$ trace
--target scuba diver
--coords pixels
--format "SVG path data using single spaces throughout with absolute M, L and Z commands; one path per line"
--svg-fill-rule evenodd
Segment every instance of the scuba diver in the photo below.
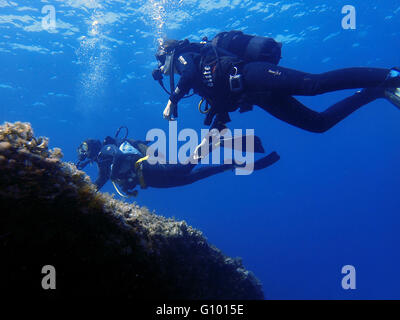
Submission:
M 400 109 L 400 69 L 395 67 L 391 69 L 361 67 L 340 69 L 318 74 L 313 74 L 278 66 L 281 56 L 281 44 L 270 38 L 244 34 L 240 31 L 221 32 L 210 42 L 206 37 L 199 43 L 191 43 L 187 40 L 166 40 L 159 46 L 156 57 L 159 62 L 159 68 L 153 71 L 153 78 L 161 84 L 164 90 L 169 93 L 169 101 L 163 113 L 164 119 L 175 120 L 178 116 L 177 105 L 182 98 L 187 97 L 190 90 L 202 97 L 198 110 L 206 116 L 204 124 L 220 130 L 226 129 L 226 123 L 230 121 L 229 113 L 238 110 L 242 112 L 250 111 L 255 104 L 277 118 L 304 130 L 317 133 L 324 133 L 361 107 L 379 98 L 385 98 Z M 331 106 L 322 113 L 309 109 L 292 96 L 313 96 L 329 92 L 347 89 L 359 89 L 363 89 Z M 166 90 L 162 82 L 163 75 L 170 76 L 170 91 Z M 174 85 L 174 73 L 180 74 L 180 79 L 175 89 Z M 201 107 L 206 102 L 205 109 Z
M 79 170 L 85 168 L 87 164 L 95 162 L 98 166 L 99 172 L 98 177 L 95 182 L 98 191 L 102 188 L 106 182 L 110 179 L 117 193 L 122 197 L 137 196 L 138 192 L 135 187 L 139 185 L 143 190 L 148 187 L 161 188 L 167 188 L 187 185 L 214 175 L 220 173 L 237 168 L 245 168 L 245 164 L 239 164 L 235 163 L 229 164 L 213 165 L 196 168 L 197 163 L 190 162 L 186 164 L 152 164 L 148 162 L 150 156 L 148 154 L 149 142 L 130 139 L 127 138 L 128 134 L 128 130 L 125 126 L 118 129 L 114 138 L 107 136 L 103 142 L 93 139 L 88 139 L 81 143 L 78 149 L 78 161 L 76 165 Z M 254 162 L 254 170 L 261 170 L 277 162 L 280 158 L 276 151 L 269 154 Z M 254 140 L 256 145 L 254 152 L 261 153 L 265 153 L 260 141 L 258 137 Z M 121 128 L 126 128 L 126 135 L 122 138 L 118 138 Z M 224 146 L 229 138 L 220 140 L 222 146 Z M 210 149 L 215 148 L 210 143 Z

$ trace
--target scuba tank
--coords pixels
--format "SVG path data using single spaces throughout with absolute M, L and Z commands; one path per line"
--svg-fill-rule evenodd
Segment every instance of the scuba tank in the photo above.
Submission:
M 215 47 L 223 49 L 232 53 L 246 62 L 263 61 L 278 65 L 281 58 L 281 53 L 282 43 L 275 41 L 273 38 L 267 37 L 247 35 L 240 31 L 230 31 L 228 32 L 222 32 L 216 35 L 212 41 L 212 42 Z
M 240 70 L 243 65 L 249 62 L 260 61 L 268 62 L 277 65 L 281 58 L 281 52 L 282 44 L 269 37 L 265 37 L 249 35 L 239 31 L 230 31 L 228 32 L 222 32 L 216 35 L 211 42 L 202 49 L 202 59 L 200 69 L 203 73 L 204 77 L 203 81 L 208 88 L 206 89 L 212 96 L 212 90 L 222 91 L 231 92 L 233 95 L 243 93 L 243 81 Z M 245 111 L 252 110 L 247 105 L 240 109 Z
M 213 49 L 213 54 L 216 58 L 219 65 L 220 56 L 235 56 L 245 62 L 263 61 L 278 65 L 281 58 L 281 53 L 282 43 L 276 41 L 272 38 L 268 37 L 256 36 L 245 34 L 241 31 L 230 31 L 228 32 L 222 32 L 218 34 L 210 42 L 205 36 L 200 43 L 190 43 L 187 39 L 179 41 L 173 46 L 164 50 L 161 46 L 156 55 L 157 60 L 163 65 L 166 63 L 166 56 L 170 55 L 169 61 L 170 65 L 168 66 L 170 78 L 170 89 L 168 92 L 163 83 L 163 75 L 160 67 L 152 71 L 153 79 L 158 82 L 165 92 L 170 95 L 175 91 L 174 70 L 175 57 L 178 54 L 191 51 L 198 52 L 203 55 L 204 49 L 211 46 Z M 241 81 L 237 74 L 232 74 L 230 80 L 230 87 L 233 92 L 241 90 Z M 203 70 L 210 80 L 210 70 Z M 188 98 L 194 94 L 183 97 Z
M 242 90 L 242 81 L 240 73 L 238 71 L 238 67 L 241 67 L 244 61 L 237 56 L 221 48 L 215 46 L 214 44 L 210 43 L 202 49 L 201 54 L 200 69 L 202 73 L 205 91 L 212 95 L 213 91 L 240 93 Z

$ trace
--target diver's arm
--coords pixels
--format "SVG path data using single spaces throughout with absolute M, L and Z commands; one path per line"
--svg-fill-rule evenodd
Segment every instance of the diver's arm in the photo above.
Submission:
M 206 157 L 207 155 L 220 145 L 221 136 L 225 136 L 227 128 L 226 123 L 231 121 L 228 112 L 223 112 L 221 113 L 217 113 L 214 120 L 211 125 L 209 131 L 198 146 L 196 148 L 194 152 L 191 157 L 196 160 Z M 210 142 L 210 137 L 211 139 L 211 145 Z
M 164 118 L 170 120 L 174 120 L 178 117 L 177 108 L 178 103 L 190 90 L 192 88 L 194 79 L 196 75 L 196 65 L 193 58 L 193 54 L 187 53 L 189 54 L 183 54 L 178 57 L 176 64 L 176 68 L 178 72 L 181 76 L 177 86 L 170 96 L 168 103 L 163 113 Z
M 110 177 L 111 170 L 110 165 L 106 164 L 102 164 L 104 165 L 98 165 L 99 169 L 99 174 L 95 182 L 96 187 L 97 185 L 97 190 L 100 190 L 105 184 Z
M 89 160 L 86 160 L 82 162 L 83 161 L 78 161 L 76 164 L 77 169 L 80 170 L 82 170 L 92 161 L 88 159 Z
M 191 156 L 192 159 L 196 160 L 204 158 L 210 153 L 214 150 L 221 145 L 221 136 L 225 135 L 228 128 L 225 126 L 219 126 L 220 129 L 216 128 L 212 128 L 205 136 L 202 140 L 200 144 L 195 148 L 195 150 Z M 210 141 L 211 138 L 211 143 Z
M 171 100 L 169 100 L 166 107 L 165 108 L 163 112 L 163 117 L 168 120 L 171 121 L 172 121 L 176 120 L 177 116 L 177 104 L 172 103 Z
M 196 64 L 194 60 L 193 53 L 187 53 L 179 56 L 176 61 L 176 67 L 177 71 L 180 75 L 180 78 L 178 82 L 177 86 L 175 90 L 171 95 L 169 100 L 174 104 L 178 104 L 178 103 L 190 90 L 193 86 L 194 80 L 196 76 L 197 69 Z

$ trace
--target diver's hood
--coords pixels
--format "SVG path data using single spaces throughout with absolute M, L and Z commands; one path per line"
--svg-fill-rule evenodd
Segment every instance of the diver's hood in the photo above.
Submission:
M 190 45 L 190 41 L 186 39 L 179 41 L 176 45 L 165 48 L 160 46 L 157 52 L 156 57 L 159 62 L 159 66 L 158 69 L 153 70 L 152 75 L 154 80 L 159 82 L 159 83 L 165 92 L 170 95 L 175 91 L 174 74 L 180 74 L 177 69 L 175 63 L 175 57 L 183 52 L 188 45 Z M 170 76 L 170 91 L 167 90 L 162 82 L 163 78 L 163 74 Z M 184 96 L 184 98 L 189 97 L 193 95 L 193 94 Z
M 174 59 L 175 54 L 177 54 L 181 53 L 183 49 L 187 47 L 190 43 L 189 40 L 185 39 L 186 40 L 182 40 L 178 41 L 176 45 L 166 48 L 162 46 L 159 47 L 157 52 L 156 55 L 157 60 L 159 61 L 161 65 L 159 68 L 161 72 L 165 75 L 167 75 L 171 74 L 171 66 L 174 64 L 172 60 Z M 174 67 L 173 73 L 177 73 L 177 72 Z

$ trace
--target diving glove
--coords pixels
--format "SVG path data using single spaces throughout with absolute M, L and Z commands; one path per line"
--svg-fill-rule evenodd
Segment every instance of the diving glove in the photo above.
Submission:
M 175 104 L 170 100 L 169 100 L 167 105 L 165 109 L 164 108 L 163 117 L 166 119 L 170 121 L 175 121 L 178 116 L 177 109 L 177 105 Z

